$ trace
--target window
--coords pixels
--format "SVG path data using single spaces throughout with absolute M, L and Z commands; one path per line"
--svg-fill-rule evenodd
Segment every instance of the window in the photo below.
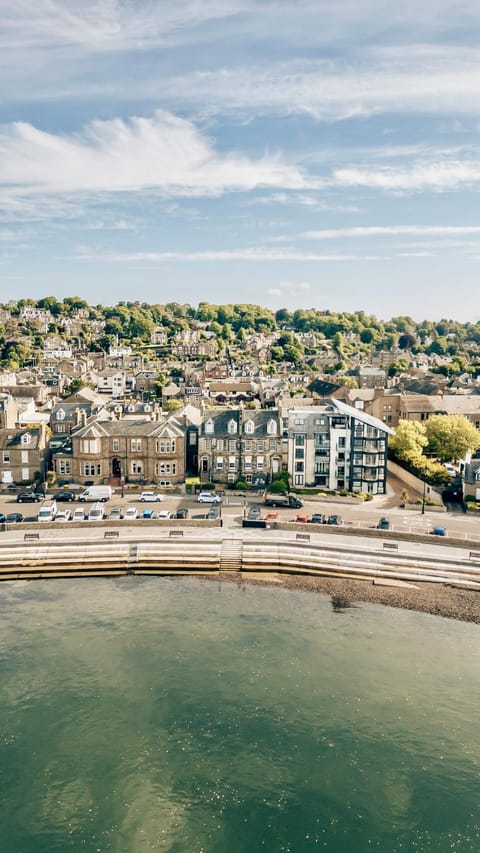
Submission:
M 244 457 L 244 465 L 245 469 L 251 469 L 252 467 L 252 456 L 249 455 Z
M 3 454 L 3 464 L 10 464 L 10 455 L 9 451 L 4 451 Z
M 317 418 L 314 420 L 314 424 L 318 426 L 319 425 L 324 425 L 325 423 L 325 419 L 323 418 Z
M 246 440 L 244 443 L 244 447 L 245 451 L 252 451 L 252 444 L 253 444 L 251 440 Z
M 157 453 L 175 453 L 176 449 L 176 439 L 157 439 L 155 448 Z
M 83 439 L 81 442 L 81 452 L 85 454 L 96 454 L 100 452 L 100 441 L 97 439 Z
M 218 470 L 223 470 L 224 464 L 224 459 L 222 456 L 218 456 L 216 462 L 216 466 Z
M 267 433 L 270 435 L 276 435 L 277 433 L 277 423 L 272 419 L 270 419 L 267 424 Z
M 257 442 L 257 450 L 263 452 L 265 449 L 265 442 L 264 440 L 260 440 L 258 441 Z
M 277 448 L 277 443 L 275 439 L 270 439 L 269 442 L 269 451 L 274 452 L 276 452 Z
M 28 451 L 22 450 L 21 453 L 21 463 L 23 464 L 27 463 L 28 464 L 29 459 L 29 455 Z M 25 479 L 29 479 L 27 478 L 22 478 Z
M 55 416 L 57 421 L 63 421 L 65 418 L 65 412 L 63 409 L 59 409 L 56 414 L 56 416 Z
M 304 419 L 296 418 L 298 419 L 294 419 L 294 425 L 304 425 Z
M 294 484 L 298 486 L 299 486 L 303 485 L 304 479 L 304 478 L 303 474 L 295 474 L 294 480 Z
M 295 462 L 295 471 L 298 472 L 303 472 L 304 470 L 304 462 L 302 461 L 297 461 L 299 462 Z
M 66 433 L 66 425 L 63 423 L 57 423 L 54 430 L 56 434 Z
M 142 462 L 140 461 L 131 461 L 131 474 L 134 475 L 138 475 L 142 474 Z
M 120 444 L 119 439 L 113 439 L 112 446 L 113 453 L 114 452 L 118 452 L 120 448 Z
M 95 463 L 91 462 L 84 462 L 83 465 L 84 476 L 87 477 L 96 475 L 95 474 Z
M 59 475 L 69 475 L 71 472 L 71 464 L 70 460 L 63 459 L 65 460 L 58 460 L 57 467 L 58 465 L 58 471 Z
M 236 458 L 233 456 L 229 456 L 229 469 L 235 469 L 236 465 Z
M 176 475 L 176 463 L 164 462 L 160 463 L 156 462 L 154 467 L 155 475 Z
M 236 422 L 232 419 L 228 422 L 227 428 L 227 432 L 230 434 L 236 434 L 237 430 L 237 426 Z
M 254 431 L 254 422 L 251 420 L 247 420 L 245 423 L 244 427 L 245 433 L 252 434 Z
M 134 452 L 141 452 L 141 447 L 142 443 L 141 439 L 137 438 L 132 438 L 130 443 L 131 451 Z
M 214 421 L 211 419 L 205 423 L 205 433 L 212 434 L 214 433 Z
M 305 452 L 303 447 L 296 447 L 295 450 L 295 459 L 304 459 Z
M 339 437 L 338 442 L 338 447 L 341 448 L 345 448 L 346 444 L 346 440 L 345 437 Z
M 297 447 L 304 446 L 305 442 L 305 434 L 296 434 L 295 437 L 295 446 Z
M 235 451 L 236 449 L 236 440 L 229 440 L 228 443 L 228 448 L 230 452 Z
M 257 456 L 257 470 L 259 471 L 263 470 L 264 466 L 264 457 L 262 456 Z
M 222 439 L 218 439 L 217 442 L 216 447 L 217 451 L 223 451 L 224 447 L 224 440 Z
M 22 480 L 26 480 L 30 479 L 29 474 L 29 468 L 27 467 L 23 467 L 22 470 Z

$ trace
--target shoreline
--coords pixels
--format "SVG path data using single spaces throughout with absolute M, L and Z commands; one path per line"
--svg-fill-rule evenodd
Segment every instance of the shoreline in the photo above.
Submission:
M 339 612 L 354 606 L 358 603 L 381 604 L 385 606 L 409 610 L 480 625 L 480 592 L 446 584 L 426 583 L 419 583 L 416 588 L 382 586 L 365 581 L 351 579 L 288 574 L 265 575 L 261 577 L 257 574 L 252 576 L 248 573 L 228 574 L 223 573 L 215 577 L 200 574 L 196 577 L 203 580 L 261 586 L 315 593 L 330 597 L 333 608 Z

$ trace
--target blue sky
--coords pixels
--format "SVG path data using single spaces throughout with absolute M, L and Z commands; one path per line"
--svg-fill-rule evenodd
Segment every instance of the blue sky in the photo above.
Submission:
M 479 320 L 480 224 L 480 4 L 475 0 L 426 0 L 397 4 L 376 0 L 69 0 L 0 0 L 0 298 L 80 295 L 93 304 L 132 300 L 155 302 L 254 302 L 270 307 L 364 310 L 383 318 L 407 314 L 415 318 Z

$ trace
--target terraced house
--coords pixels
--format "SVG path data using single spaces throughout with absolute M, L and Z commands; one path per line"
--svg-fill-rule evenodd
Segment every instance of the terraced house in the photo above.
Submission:
M 321 486 L 328 490 L 345 489 L 355 493 L 383 494 L 386 490 L 387 460 L 387 439 L 392 430 L 381 421 L 336 399 L 332 399 L 324 405 L 301 409 L 291 409 L 288 414 L 288 468 L 293 486 Z
M 53 463 L 58 477 L 68 477 L 75 482 L 93 484 L 110 484 L 115 487 L 130 482 L 147 482 L 165 486 L 183 482 L 185 477 L 185 426 L 173 417 L 156 420 L 111 420 L 91 422 L 72 433 L 70 442 L 54 454 Z
M 266 410 L 246 410 L 239 408 L 214 410 L 206 413 L 200 430 L 199 441 L 199 459 L 200 477 L 203 482 L 235 483 L 239 480 L 261 487 L 277 472 L 281 470 L 281 438 L 278 411 L 274 409 Z

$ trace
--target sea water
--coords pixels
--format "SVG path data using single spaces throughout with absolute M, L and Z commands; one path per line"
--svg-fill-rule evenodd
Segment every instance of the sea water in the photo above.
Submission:
M 166 850 L 181 853 L 231 853 L 327 851 L 480 851 L 480 630 L 478 626 L 365 603 L 337 612 L 327 597 L 313 593 L 187 579 L 129 578 L 4 583 L 0 587 L 0 846 L 2 853 Z

